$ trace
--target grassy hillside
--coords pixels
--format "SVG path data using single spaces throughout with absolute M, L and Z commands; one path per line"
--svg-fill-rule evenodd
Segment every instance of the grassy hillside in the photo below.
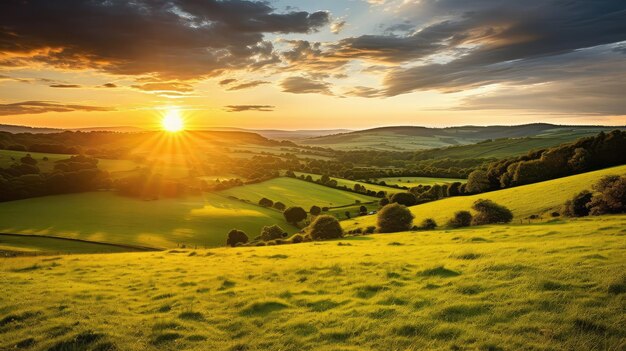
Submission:
M 624 250 L 626 216 L 606 216 L 548 224 L 479 227 L 461 230 L 387 234 L 295 245 L 229 249 L 195 250 L 45 258 L 0 259 L 0 274 L 3 280 L 3 297 L 0 301 L 0 350 L 27 346 L 34 350 L 425 350 L 622 350 L 626 332 L 623 328 L 626 284 Z
M 458 182 L 464 183 L 468 180 L 464 179 L 444 178 L 422 177 L 389 177 L 387 178 L 380 178 L 375 181 L 385 181 L 387 184 L 404 186 L 409 188 L 418 186 L 419 185 L 426 185 L 445 184 L 449 183 Z
M 211 194 L 203 196 L 173 199 L 162 199 L 155 201 L 147 201 L 119 196 L 108 192 L 100 192 L 52 196 L 0 203 L 0 232 L 49 235 L 103 242 L 144 246 L 160 248 L 171 248 L 181 244 L 204 246 L 211 247 L 224 245 L 226 236 L 229 230 L 236 228 L 243 230 L 253 236 L 257 236 L 264 225 L 277 224 L 290 233 L 298 230 L 285 222 L 282 214 L 277 211 Z
M 506 139 L 497 141 L 492 144 L 477 148 L 453 148 L 449 155 L 441 157 L 455 157 L 451 155 L 465 153 L 471 157 L 502 157 L 522 154 L 531 149 L 552 146 L 577 139 L 586 136 L 591 136 L 603 131 L 609 131 L 626 127 L 586 126 L 560 126 L 548 124 L 529 124 L 516 126 L 468 126 L 444 128 L 432 128 L 409 126 L 384 127 L 312 138 L 299 141 L 299 143 L 308 145 L 328 147 L 340 150 L 364 150 L 407 151 L 428 149 L 473 144 L 489 139 Z
M 376 198 L 364 195 L 336 189 L 293 178 L 284 177 L 280 177 L 260 183 L 236 187 L 219 192 L 219 194 L 226 196 L 234 196 L 240 199 L 250 200 L 251 202 L 256 203 L 263 197 L 282 202 L 288 206 L 300 206 L 308 210 L 311 206 L 316 205 L 321 207 L 326 206 L 332 207 L 353 204 L 357 200 L 363 202 L 376 201 Z
M 566 201 L 582 190 L 590 189 L 592 185 L 603 176 L 616 174 L 621 175 L 626 174 L 626 165 L 552 180 L 513 188 L 475 195 L 448 198 L 411 207 L 411 210 L 415 216 L 414 223 L 418 224 L 426 218 L 433 218 L 439 225 L 443 225 L 453 216 L 454 212 L 461 210 L 469 210 L 474 202 L 478 199 L 489 199 L 507 207 L 514 213 L 514 222 L 534 214 L 541 215 L 558 208 Z M 350 229 L 375 225 L 376 221 L 376 215 L 362 217 L 342 222 L 343 228 Z

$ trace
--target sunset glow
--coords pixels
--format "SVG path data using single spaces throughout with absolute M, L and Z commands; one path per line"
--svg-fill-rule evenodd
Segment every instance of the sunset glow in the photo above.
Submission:
M 179 110 L 173 109 L 168 111 L 161 121 L 162 128 L 166 131 L 171 132 L 178 132 L 184 130 L 184 121 L 181 115 Z

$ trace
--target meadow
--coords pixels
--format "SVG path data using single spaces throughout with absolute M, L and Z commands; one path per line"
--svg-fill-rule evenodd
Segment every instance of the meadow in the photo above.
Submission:
M 510 209 L 514 216 L 513 222 L 528 221 L 528 216 L 535 215 L 541 216 L 540 220 L 550 219 L 550 212 L 559 210 L 564 203 L 578 193 L 584 190 L 590 190 L 592 185 L 604 176 L 609 175 L 626 175 L 626 166 L 619 166 L 595 171 L 522 186 L 468 196 L 460 196 L 447 198 L 410 207 L 411 211 L 415 217 L 414 223 L 419 225 L 425 218 L 432 218 L 440 225 L 445 225 L 453 216 L 456 211 L 469 210 L 474 202 L 479 199 L 489 199 Z M 355 218 L 351 220 L 341 222 L 344 229 L 364 228 L 376 225 L 376 215 Z
M 50 196 L 0 203 L 0 232 L 9 233 L 46 235 L 109 243 L 145 246 L 155 248 L 172 248 L 181 245 L 204 247 L 221 246 L 225 244 L 226 233 L 235 227 L 254 236 L 258 235 L 264 225 L 277 224 L 291 234 L 299 229 L 286 223 L 282 214 L 278 211 L 212 194 L 182 198 L 165 198 L 154 201 L 148 201 L 120 196 L 110 192 L 94 192 L 87 193 Z
M 388 194 L 405 191 L 404 189 L 398 189 L 391 187 L 384 186 L 357 181 L 342 178 L 332 177 L 328 177 L 332 180 L 337 181 L 337 186 L 347 186 L 350 190 L 354 188 L 355 184 L 359 184 L 359 185 L 364 187 L 368 190 L 377 191 L 375 192 L 383 191 Z M 314 181 L 321 179 L 321 175 L 317 174 L 302 172 L 294 172 L 296 176 L 300 177 L 301 175 L 308 176 L 310 175 Z
M 263 197 L 273 200 L 274 202 L 279 201 L 288 206 L 300 206 L 307 210 L 314 205 L 321 207 L 333 207 L 353 204 L 357 201 L 362 202 L 366 202 L 377 201 L 377 198 L 361 194 L 336 189 L 297 179 L 285 177 L 281 177 L 258 183 L 231 188 L 218 193 L 224 196 L 232 196 L 242 199 L 248 200 L 253 203 L 257 203 Z
M 114 253 L 134 251 L 139 251 L 142 249 L 126 245 L 114 245 L 85 241 L 70 239 L 31 235 L 22 235 L 0 234 L 0 256 L 25 255 L 35 255 L 44 254 L 48 255 L 55 254 L 96 253 Z
M 71 350 L 492 350 L 623 350 L 626 334 L 623 311 L 626 307 L 624 260 L 625 214 L 527 225 L 499 225 L 461 229 L 358 236 L 331 241 L 282 246 L 173 250 L 161 252 L 14 258 L 0 260 L 0 275 L 3 281 L 3 297 L 0 301 L 0 349 Z

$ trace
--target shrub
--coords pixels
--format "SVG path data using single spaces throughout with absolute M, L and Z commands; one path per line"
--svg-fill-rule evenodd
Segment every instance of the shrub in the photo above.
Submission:
M 276 225 L 271 225 L 273 226 L 264 226 L 262 230 L 260 235 L 262 240 L 267 241 L 278 239 L 285 237 L 287 234 L 280 226 Z
M 451 227 L 456 228 L 467 227 L 471 225 L 472 220 L 472 216 L 470 212 L 468 211 L 457 211 L 454 215 L 453 219 L 451 219 L 448 223 Z
M 379 205 L 382 207 L 383 207 L 389 204 L 390 202 L 388 198 L 384 197 L 379 201 Z
M 360 206 L 359 210 L 359 214 L 362 215 L 366 215 L 367 213 L 367 207 L 362 205 L 363 206 Z
M 586 205 L 589 209 L 589 214 L 594 215 L 609 214 L 622 213 L 626 212 L 626 177 L 613 175 L 611 176 L 606 176 L 593 185 L 593 188 L 597 193 L 593 195 L 591 201 Z
M 560 213 L 556 211 L 550 213 L 551 217 L 559 217 L 560 215 Z
M 325 215 L 321 215 L 316 218 L 310 226 L 309 233 L 312 239 L 317 240 L 330 239 L 339 238 L 343 236 L 343 230 L 337 219 L 333 216 Z
M 480 199 L 473 203 L 472 208 L 478 212 L 473 218 L 472 224 L 476 225 L 480 225 L 498 223 L 507 223 L 511 222 L 513 218 L 513 214 L 509 209 L 504 206 L 497 204 L 490 200 Z
M 379 232 L 383 233 L 387 233 L 405 231 L 409 230 L 412 226 L 414 216 L 408 208 L 398 203 L 392 203 L 384 207 L 378 212 L 377 223 Z
M 287 222 L 295 225 L 299 222 L 307 218 L 307 213 L 303 208 L 299 207 L 288 207 L 283 213 L 285 218 Z
M 237 246 L 239 244 L 247 243 L 248 241 L 248 237 L 245 232 L 236 229 L 232 229 L 228 234 L 227 241 L 227 245 L 229 245 L 233 247 Z
M 365 229 L 364 233 L 367 234 L 371 234 L 375 232 L 376 228 L 375 226 L 369 226 Z
M 585 190 L 576 195 L 572 199 L 567 201 L 564 205 L 562 211 L 563 215 L 570 217 L 580 217 L 589 215 L 589 209 L 586 204 L 590 203 L 593 195 L 588 191 Z
M 299 234 L 296 234 L 291 238 L 291 242 L 295 244 L 303 242 L 304 238 L 303 235 Z
M 274 203 L 273 207 L 278 210 L 280 211 L 284 211 L 286 209 L 286 205 L 283 203 L 278 201 Z
M 322 211 L 320 207 L 314 205 L 314 206 L 311 207 L 309 213 L 314 216 L 320 215 L 321 211 Z
M 271 200 L 267 198 L 263 197 L 263 198 L 259 200 L 259 205 L 263 206 L 264 207 L 272 207 L 274 204 L 275 203 Z
M 420 229 L 425 230 L 431 230 L 436 228 L 437 226 L 437 224 L 435 220 L 431 218 L 426 218 L 428 219 L 424 219 L 421 224 Z
M 416 204 L 417 200 L 414 194 L 407 192 L 398 192 L 400 193 L 393 194 L 391 197 L 390 202 L 393 203 L 397 203 L 406 206 L 412 206 Z

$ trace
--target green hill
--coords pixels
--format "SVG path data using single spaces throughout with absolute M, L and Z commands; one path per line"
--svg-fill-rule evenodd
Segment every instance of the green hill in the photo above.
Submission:
M 278 224 L 291 234 L 298 229 L 286 223 L 281 212 L 212 194 L 183 198 L 162 199 L 154 201 L 147 201 L 120 196 L 107 192 L 97 192 L 43 197 L 0 203 L 0 233 L 37 234 L 73 238 L 99 242 L 144 246 L 158 248 L 171 248 L 181 244 L 204 247 L 224 246 L 228 231 L 235 228 L 245 231 L 251 236 L 257 236 L 264 225 Z
M 453 216 L 454 212 L 461 210 L 469 210 L 474 202 L 478 199 L 489 199 L 509 208 L 514 213 L 514 221 L 518 221 L 534 214 L 547 216 L 548 212 L 558 209 L 566 201 L 582 190 L 590 189 L 592 184 L 604 176 L 613 174 L 622 175 L 626 174 L 626 165 L 542 182 L 470 196 L 464 196 L 448 198 L 411 207 L 411 210 L 415 216 L 414 223 L 418 224 L 426 218 L 433 218 L 439 225 L 443 225 Z M 355 218 L 341 222 L 345 229 L 363 228 L 376 224 L 376 215 Z
M 376 201 L 377 198 L 355 193 L 332 188 L 309 182 L 297 179 L 285 177 L 279 177 L 264 182 L 231 188 L 220 192 L 221 195 L 228 196 L 232 196 L 242 199 L 248 200 L 253 203 L 257 203 L 263 197 L 269 198 L 275 202 L 279 201 L 288 206 L 300 206 L 308 210 L 311 206 L 316 205 L 322 207 L 332 207 L 353 204 L 357 201 L 364 202 Z
M 0 349 L 67 350 L 501 350 L 621 350 L 626 336 L 623 324 L 626 284 L 624 250 L 626 215 L 587 218 L 548 224 L 487 226 L 457 230 L 373 235 L 295 245 L 159 252 L 0 259 L 3 294 L 0 305 Z
M 431 128 L 411 126 L 404 126 L 384 127 L 305 139 L 297 142 L 306 145 L 328 147 L 339 150 L 373 150 L 396 151 L 411 151 L 454 146 L 461 146 L 445 151 L 441 157 L 470 157 L 474 158 L 505 157 L 523 154 L 534 148 L 544 148 L 575 140 L 582 137 L 595 135 L 601 131 L 609 131 L 615 129 L 625 129 L 625 126 L 616 127 L 598 126 L 563 126 L 548 124 L 529 124 L 514 126 L 468 126 L 441 128 Z M 504 139 L 495 141 L 490 145 L 485 145 L 478 147 L 461 147 L 467 145 L 495 139 Z

